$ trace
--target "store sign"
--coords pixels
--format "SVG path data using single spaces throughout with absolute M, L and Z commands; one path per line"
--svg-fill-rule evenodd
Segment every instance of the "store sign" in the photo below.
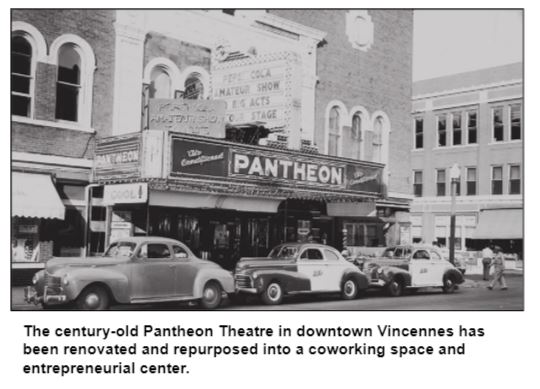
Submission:
M 188 174 L 197 175 L 218 176 L 225 177 L 227 174 L 226 169 L 228 158 L 228 148 L 225 146 L 211 144 L 207 143 L 190 141 L 172 138 L 172 159 L 171 174 Z
M 239 60 L 217 63 L 212 69 L 213 99 L 226 101 L 227 121 L 232 124 L 263 122 L 267 128 L 288 127 L 291 121 L 294 94 L 300 94 L 300 87 L 298 71 L 298 60 L 293 53 L 281 52 L 247 58 Z
M 355 166 L 351 164 L 347 166 L 346 174 L 347 176 L 347 189 L 356 191 L 375 192 L 380 192 L 382 180 L 382 169 L 378 167 Z
M 276 157 L 263 155 L 257 155 L 236 151 L 232 152 L 232 161 L 231 174 L 255 177 L 268 178 L 324 184 L 335 186 L 343 186 L 345 181 L 344 166 L 337 166 L 333 165 L 301 160 L 287 156 Z
M 119 178 L 136 177 L 140 176 L 140 163 L 141 159 L 140 144 L 140 134 L 123 136 L 103 138 L 96 141 L 96 148 L 94 162 L 94 177 L 97 179 L 108 179 Z
M 199 135 L 218 138 L 225 138 L 225 112 L 227 104 L 225 101 L 215 100 L 161 99 L 150 99 L 149 106 L 149 128 L 157 130 L 168 130 L 176 132 Z
M 103 203 L 109 205 L 118 204 L 145 203 L 148 198 L 148 187 L 147 183 L 135 183 L 131 184 L 104 185 Z

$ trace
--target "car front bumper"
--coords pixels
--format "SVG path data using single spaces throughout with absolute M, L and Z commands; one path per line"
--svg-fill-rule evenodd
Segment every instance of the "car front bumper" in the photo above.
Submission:
M 50 305 L 61 304 L 65 303 L 68 299 L 66 295 L 61 293 L 62 294 L 56 294 L 58 293 L 52 294 L 48 293 L 48 289 L 47 285 L 44 289 L 44 293 L 40 296 L 34 287 L 30 286 L 24 288 L 24 298 L 27 303 L 39 304 L 42 303 Z

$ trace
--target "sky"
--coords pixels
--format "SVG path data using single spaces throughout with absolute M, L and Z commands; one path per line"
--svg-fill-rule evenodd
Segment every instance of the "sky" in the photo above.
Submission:
M 523 54 L 522 35 L 522 12 L 518 10 L 415 10 L 414 15 L 413 72 L 413 81 L 436 77 L 489 67 L 522 61 Z

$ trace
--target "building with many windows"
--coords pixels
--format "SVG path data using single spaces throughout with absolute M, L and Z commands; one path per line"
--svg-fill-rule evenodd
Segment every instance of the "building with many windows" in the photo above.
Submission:
M 411 160 L 414 199 L 411 210 L 412 234 L 414 241 L 437 242 L 448 247 L 450 234 L 451 188 L 450 168 L 457 163 L 460 173 L 456 188 L 456 250 L 481 249 L 491 241 L 499 245 L 508 253 L 521 253 L 523 241 L 523 100 L 522 62 L 502 66 L 416 82 L 413 85 L 413 145 Z
M 240 256 L 265 255 L 272 246 L 283 241 L 317 240 L 338 247 L 376 247 L 410 240 L 409 193 L 411 130 L 409 125 L 412 51 L 412 11 L 397 10 L 35 10 L 14 10 L 12 14 L 12 93 L 13 175 L 14 187 L 24 188 L 14 193 L 13 222 L 14 262 L 38 262 L 49 257 L 102 251 L 105 243 L 126 235 L 161 235 L 183 240 L 196 253 L 230 268 Z M 32 242 L 34 255 L 15 256 L 19 247 L 27 247 Z M 30 207 L 38 194 L 45 198 L 42 211 Z M 31 191 L 35 187 L 48 188 L 41 193 Z

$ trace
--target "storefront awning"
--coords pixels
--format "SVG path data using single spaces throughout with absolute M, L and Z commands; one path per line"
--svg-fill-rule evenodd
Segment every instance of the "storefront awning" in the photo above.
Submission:
M 276 199 L 254 198 L 236 196 L 216 195 L 210 195 L 202 193 L 191 193 L 167 191 L 151 191 L 149 198 L 149 204 L 152 206 L 161 206 L 187 208 L 224 209 L 234 210 L 248 212 L 276 213 L 279 205 L 283 199 L 278 198 Z
M 54 218 L 63 220 L 65 215 L 65 208 L 57 192 L 49 175 L 17 172 L 12 172 L 12 216 L 38 218 Z
M 375 202 L 334 202 L 336 203 L 328 202 L 327 205 L 327 215 L 335 217 L 355 217 L 376 216 L 376 206 Z
M 474 238 L 477 239 L 523 239 L 523 209 L 487 209 L 481 211 L 479 215 L 479 219 Z

